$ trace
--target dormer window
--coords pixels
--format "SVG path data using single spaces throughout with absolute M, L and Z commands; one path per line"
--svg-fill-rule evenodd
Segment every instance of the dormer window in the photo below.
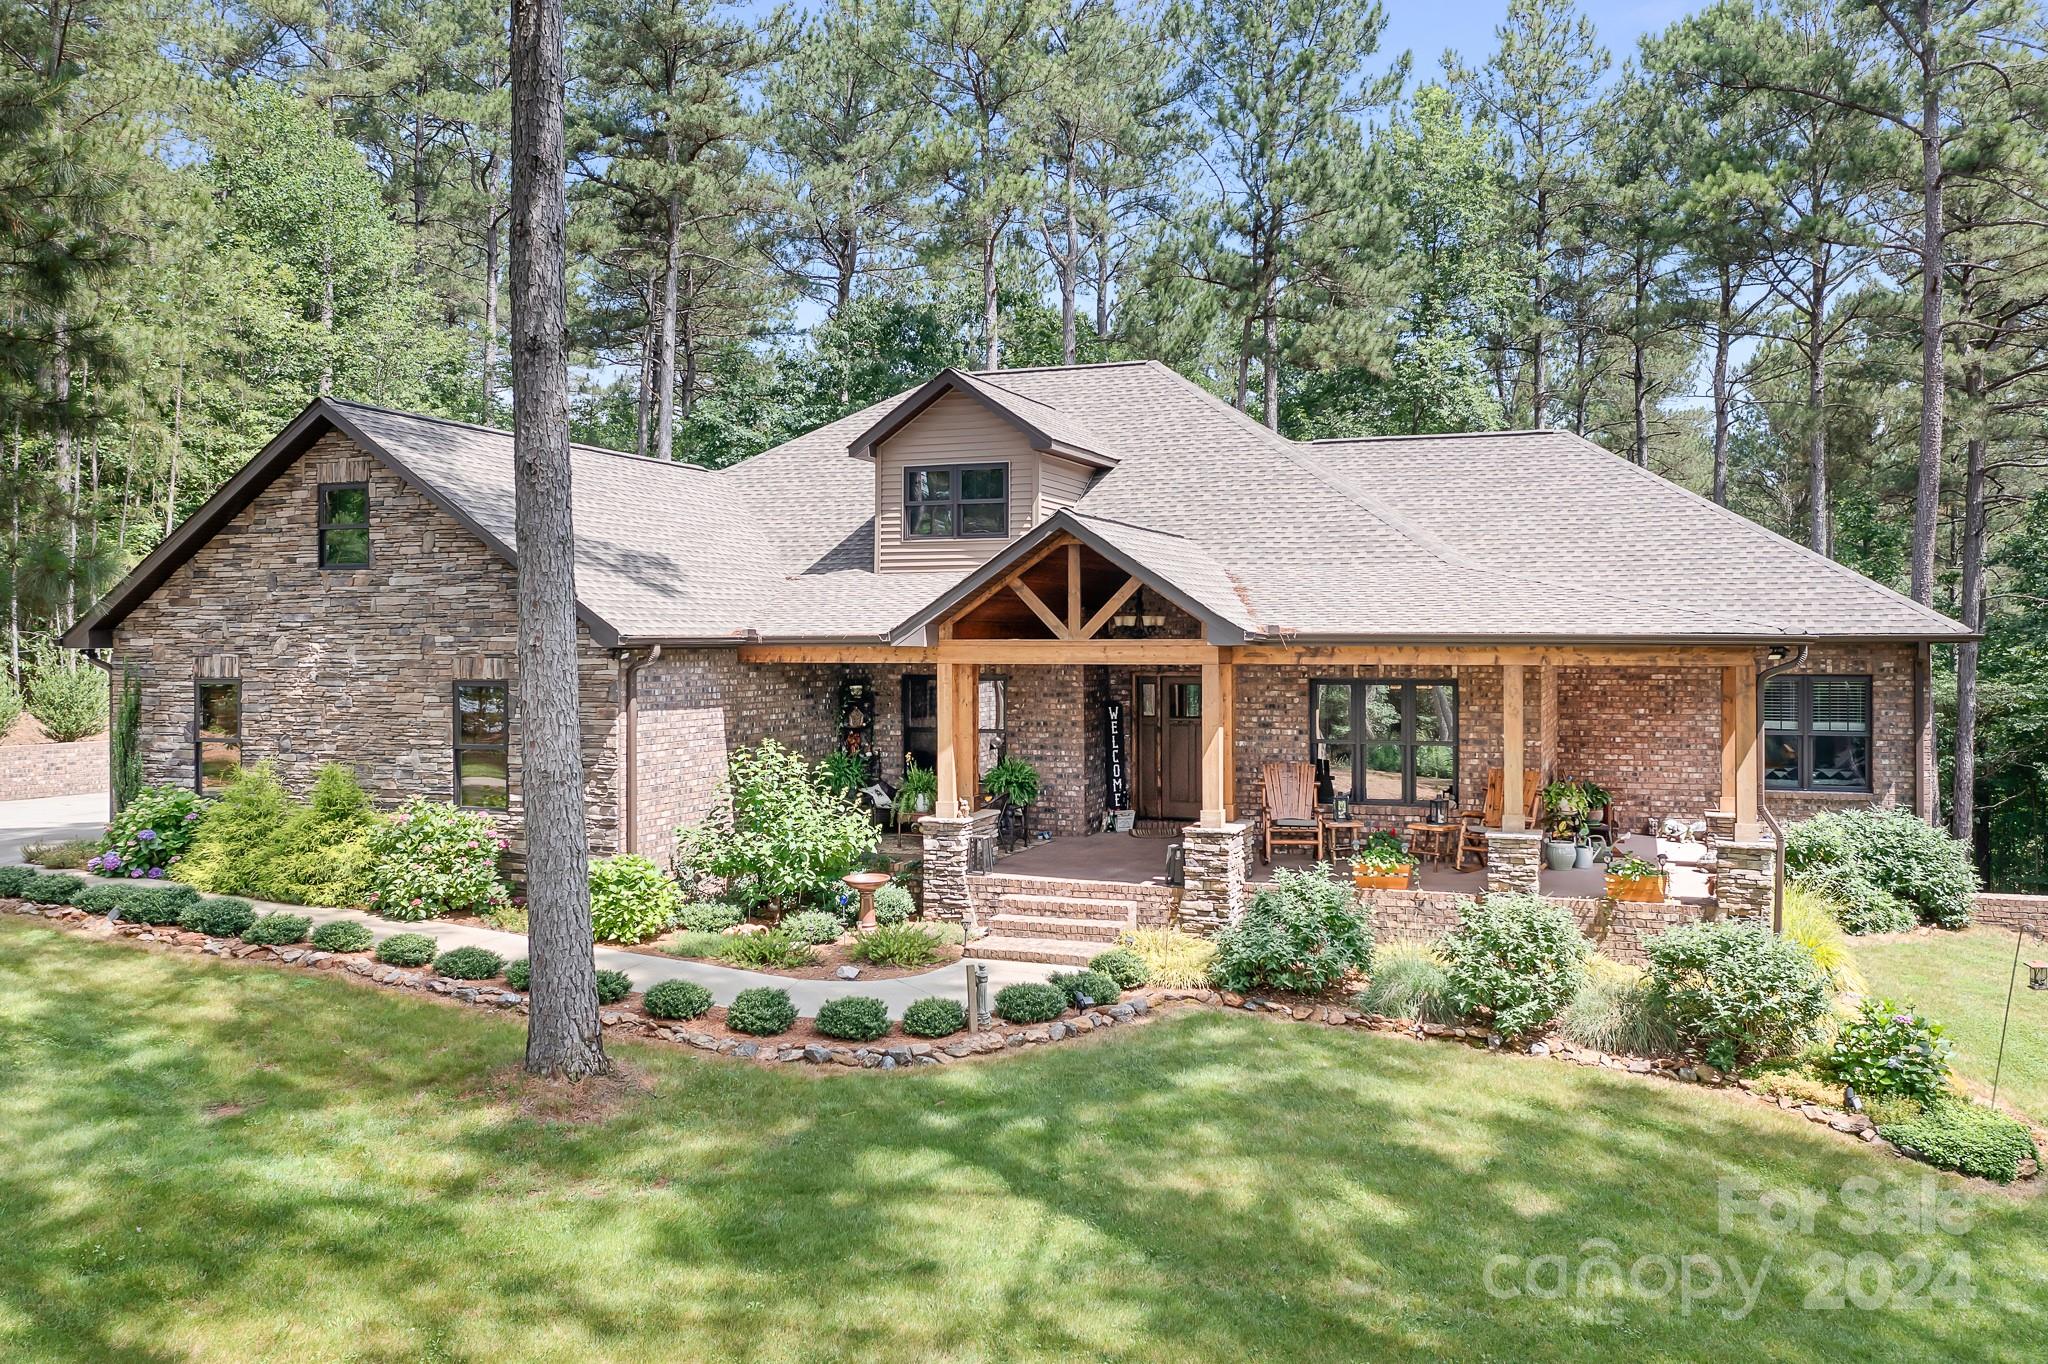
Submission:
M 368 484 L 362 482 L 322 484 L 318 490 L 318 561 L 321 568 L 358 568 L 370 565 L 369 512 Z
M 909 468 L 905 472 L 904 535 L 909 539 L 999 538 L 1007 535 L 1008 489 L 1006 463 Z

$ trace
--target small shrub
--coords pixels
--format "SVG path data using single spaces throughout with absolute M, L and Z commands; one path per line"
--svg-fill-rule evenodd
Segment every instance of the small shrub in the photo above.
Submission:
M 210 802 L 187 851 L 178 864 L 178 877 L 199 888 L 218 894 L 263 897 L 274 839 L 292 814 L 295 806 L 267 761 L 236 773 L 222 792 Z
M 1846 933 L 1860 935 L 1904 932 L 1914 927 L 1917 918 L 1910 906 L 1847 866 L 1822 866 L 1788 876 L 1787 893 L 1788 910 L 1794 895 L 1811 897 L 1821 902 Z
M 424 966 L 433 960 L 438 946 L 435 939 L 425 934 L 413 933 L 398 933 L 385 938 L 378 943 L 375 950 L 375 959 L 386 964 L 404 967 Z
M 331 762 L 320 769 L 307 802 L 292 802 L 282 820 L 270 831 L 250 872 L 254 894 L 262 898 L 300 904 L 359 907 L 367 902 L 372 862 L 369 838 L 381 821 L 351 766 Z
M 1351 974 L 1369 972 L 1372 960 L 1372 935 L 1366 915 L 1354 906 L 1353 892 L 1320 866 L 1309 872 L 1277 871 L 1270 886 L 1261 889 L 1240 921 L 1217 936 L 1211 975 L 1221 988 L 1241 992 L 1260 988 L 1317 993 L 1336 985 Z
M 1447 1024 L 1456 1022 L 1460 1013 L 1447 999 L 1449 981 L 1430 944 L 1412 941 L 1397 941 L 1376 949 L 1372 975 L 1366 987 L 1352 997 L 1353 1006 L 1365 1012 L 1428 1023 Z
M 598 940 L 637 944 L 666 930 L 673 923 L 683 901 L 675 883 L 650 859 L 632 853 L 592 860 L 589 867 L 592 928 Z
M 1448 984 L 1445 1000 L 1464 1014 L 1486 1017 L 1494 1029 L 1511 1038 L 1526 1035 L 1553 1021 L 1577 995 L 1585 977 L 1585 962 L 1591 951 L 1569 909 L 1534 895 L 1489 894 L 1483 902 L 1468 903 L 1461 909 L 1458 923 L 1437 944 Z
M 1106 975 L 1122 990 L 1139 988 L 1149 982 L 1149 970 L 1143 958 L 1131 949 L 1120 947 L 1100 953 L 1089 961 L 1089 969 Z
M 241 934 L 243 942 L 273 946 L 294 944 L 305 941 L 312 925 L 308 916 L 280 913 L 273 913 L 256 918 Z
M 948 1036 L 960 1031 L 967 1025 L 967 1015 L 965 1007 L 957 1001 L 940 997 L 928 997 L 914 1002 L 903 1011 L 902 1028 L 907 1035 L 922 1038 L 936 1038 Z
M 878 925 L 892 925 L 908 921 L 916 916 L 916 903 L 909 890 L 899 884 L 891 882 L 874 893 L 875 918 Z
M 719 955 L 731 965 L 757 969 L 788 969 L 812 965 L 816 959 L 814 950 L 780 929 L 765 932 L 732 936 L 724 939 Z
M 1063 972 L 1052 975 L 1047 982 L 1061 989 L 1070 1006 L 1077 1008 L 1114 1004 L 1120 996 L 1120 990 L 1115 981 L 1105 974 L 1092 970 L 1071 973 Z
M 367 844 L 373 861 L 366 900 L 378 914 L 403 921 L 417 921 L 462 911 L 486 913 L 502 908 L 510 896 L 498 875 L 498 857 L 508 845 L 488 816 L 443 803 L 417 798 L 372 831 Z
M 644 993 L 642 1008 L 650 1017 L 672 1020 L 688 1020 L 700 1017 L 712 1007 L 713 997 L 708 989 L 697 983 L 680 980 L 667 980 L 654 985 Z
M 2008 1184 L 2018 1177 L 2022 1162 L 2040 1158 L 2027 1127 L 1997 1111 L 1959 1098 L 1945 1097 L 1925 1105 L 1919 1116 L 1877 1126 L 1881 1136 L 1937 1167 Z
M 217 938 L 237 938 L 253 924 L 257 916 L 253 907 L 245 900 L 233 897 L 208 897 L 186 907 L 180 915 L 179 924 L 182 929 Z M 322 946 L 317 932 L 314 938 L 314 946 Z
M 1735 1061 L 1790 1052 L 1812 1037 L 1831 1006 L 1827 978 L 1804 945 L 1773 934 L 1767 926 L 1748 918 L 1683 925 L 1650 939 L 1645 949 L 1650 959 L 1651 1007 L 1676 1030 L 1682 1042 L 1706 1049 L 1710 1060 L 1727 1070 Z
M 665 936 L 656 945 L 664 954 L 680 957 L 725 960 L 725 950 L 732 940 L 728 935 L 717 933 L 692 932 L 686 930 Z
M 116 912 L 125 921 L 159 926 L 177 924 L 186 910 L 199 902 L 198 893 L 189 887 L 125 883 L 85 885 L 75 894 L 71 904 L 94 914 Z
M 1785 851 L 1787 870 L 1797 879 L 1824 869 L 1847 870 L 1911 907 L 1920 921 L 1944 928 L 1962 928 L 1970 922 L 1973 896 L 1980 886 L 1968 845 L 1905 809 L 1828 811 L 1797 823 L 1786 830 Z
M 1823 1070 L 1830 1078 L 1863 1094 L 1899 1093 L 1927 1103 L 1947 1091 L 1952 1045 L 1944 1038 L 1942 1025 L 1925 1019 L 1909 1007 L 1902 1009 L 1885 999 L 1865 999 L 1857 1016 L 1841 1024 Z
M 85 884 L 72 876 L 51 872 L 33 874 L 25 881 L 19 893 L 21 899 L 45 905 L 69 905 L 78 893 L 85 888 Z
M 915 968 L 932 964 L 941 959 L 941 940 L 937 934 L 915 923 L 900 923 L 875 928 L 856 936 L 849 953 L 857 960 L 884 967 Z
M 1584 981 L 1559 1020 L 1561 1033 L 1576 1046 L 1641 1056 L 1673 1054 L 1679 1045 L 1675 1031 L 1652 1008 L 1647 974 L 1638 969 L 1597 955 L 1589 960 Z
M 90 865 L 92 858 L 97 855 L 98 845 L 97 841 L 78 839 L 26 845 L 22 851 L 23 860 L 34 865 L 51 869 L 98 870 Z
M 743 917 L 741 910 L 729 904 L 714 901 L 684 904 L 676 914 L 676 923 L 682 929 L 694 932 L 718 932 L 738 925 Z
M 503 970 L 503 976 L 510 988 L 523 992 L 529 988 L 530 980 L 530 967 L 528 958 L 521 958 L 508 963 Z
M 0 898 L 22 898 L 25 888 L 38 873 L 31 867 L 15 865 L 0 866 Z
M 796 1022 L 796 1009 L 786 990 L 772 987 L 756 987 L 741 991 L 727 1008 L 726 1023 L 731 1030 L 757 1036 L 769 1036 L 787 1031 Z
M 1068 1006 L 1068 997 L 1060 987 L 1047 983 L 1020 983 L 1002 987 L 995 996 L 992 1009 L 997 1016 L 1011 1023 L 1028 1024 L 1043 1022 L 1057 1018 Z
M 23 698 L 12 679 L 4 670 L 0 670 L 0 739 L 4 739 L 24 710 Z
M 631 992 L 632 987 L 630 979 L 623 970 L 601 969 L 596 972 L 596 993 L 598 1001 L 601 1005 L 618 1003 Z
M 1163 988 L 1198 989 L 1208 984 L 1217 946 L 1211 940 L 1174 929 L 1139 929 L 1126 931 L 1119 936 L 1120 943 L 1140 957 L 1146 967 L 1150 983 Z
M 498 975 L 504 967 L 504 959 L 494 951 L 480 946 L 465 946 L 442 952 L 433 960 L 432 967 L 436 974 L 449 978 L 471 980 L 487 979 Z
M 353 953 L 367 950 L 373 945 L 374 935 L 367 926 L 352 921 L 337 920 L 320 925 L 313 933 L 311 940 L 313 946 L 319 950 L 337 953 Z
M 855 794 L 831 789 L 813 764 L 770 740 L 733 753 L 720 789 L 719 814 L 705 826 L 677 830 L 677 865 L 724 883 L 729 896 L 749 906 L 793 910 L 831 901 L 841 888 L 838 880 L 874 851 L 878 841 L 877 828 Z
M 809 945 L 821 945 L 833 942 L 842 933 L 842 923 L 836 915 L 822 910 L 811 910 L 785 916 L 781 921 L 779 927 L 797 941 Z
M 189 850 L 208 804 L 189 786 L 159 785 L 143 790 L 111 820 L 97 854 L 85 864 L 87 869 L 108 876 L 133 877 L 168 868 Z
M 107 724 L 109 689 L 107 677 L 96 668 L 60 663 L 50 656 L 27 678 L 24 703 L 51 740 L 67 744 L 100 732 Z
M 856 995 L 837 997 L 820 1006 L 815 1019 L 815 1028 L 823 1035 L 837 1039 L 860 1042 L 872 1041 L 884 1035 L 890 1029 L 886 1005 L 878 997 Z

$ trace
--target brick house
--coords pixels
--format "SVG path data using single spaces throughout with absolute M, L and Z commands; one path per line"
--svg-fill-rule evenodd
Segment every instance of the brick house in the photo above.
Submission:
M 1390 827 L 1503 790 L 1481 885 L 1537 887 L 1537 833 L 1527 830 L 1525 777 L 1588 776 L 1612 790 L 1627 832 L 1714 812 L 1722 834 L 1718 898 L 1741 911 L 1769 893 L 1768 819 L 1863 803 L 1935 811 L 1929 648 L 1965 637 L 1957 624 L 1576 437 L 1552 431 L 1297 442 L 1276 435 L 1155 362 L 939 375 L 923 385 L 719 472 L 578 446 L 573 454 L 584 749 L 594 850 L 667 856 L 675 828 L 706 818 L 729 750 L 770 737 L 815 757 L 852 741 L 895 783 L 909 753 L 937 770 L 938 808 L 924 823 L 927 904 L 940 913 L 1010 918 L 1013 938 L 1048 934 L 1090 894 L 1128 920 L 1225 921 L 1255 875 L 1260 774 L 1273 761 L 1314 761 L 1320 795 Z M 348 761 L 381 802 L 425 794 L 497 812 L 516 836 L 519 809 L 511 445 L 503 431 L 324 399 L 314 402 L 64 637 L 141 677 L 146 777 L 214 787 L 237 766 L 268 760 L 297 789 L 326 761 Z M 1034 828 L 1054 838 L 992 868 L 978 773 L 1002 754 L 1033 762 L 1044 777 Z M 1130 835 L 1103 835 L 1114 792 L 1145 832 L 1178 830 L 1186 887 L 1163 885 L 1164 841 L 1133 852 Z M 1380 912 L 1423 929 L 1442 908 L 1427 889 Z

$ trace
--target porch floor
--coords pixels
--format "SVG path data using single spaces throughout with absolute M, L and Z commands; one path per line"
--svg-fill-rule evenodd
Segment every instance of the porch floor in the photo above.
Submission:
M 1165 861 L 1172 839 L 1109 833 L 1056 838 L 999 857 L 996 870 L 1000 874 L 1143 884 L 1165 884 Z M 1706 871 L 1681 861 L 1688 849 L 1643 835 L 1632 835 L 1622 838 L 1619 850 L 1652 859 L 1662 852 L 1671 855 L 1670 896 L 1676 902 L 1707 903 Z M 1541 871 L 1540 888 L 1545 895 L 1567 898 L 1597 898 L 1604 893 L 1604 874 L 1598 867 L 1586 870 Z M 1416 885 L 1420 890 L 1475 894 L 1484 888 L 1485 871 L 1476 867 L 1465 872 L 1426 863 L 1419 868 Z M 1255 858 L 1247 876 L 1253 884 L 1265 882 L 1277 868 L 1308 869 L 1316 860 L 1300 852 L 1280 851 L 1270 865 Z

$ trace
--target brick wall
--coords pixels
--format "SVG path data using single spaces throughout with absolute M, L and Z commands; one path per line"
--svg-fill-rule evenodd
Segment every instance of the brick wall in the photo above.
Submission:
M 33 799 L 58 796 L 104 792 L 110 788 L 109 740 L 103 736 L 69 743 L 25 743 L 0 746 L 0 801 Z
M 1646 904 L 1617 902 L 1599 898 L 1548 897 L 1571 910 L 1581 931 L 1604 956 L 1642 966 L 1647 960 L 1642 947 L 1649 939 L 1673 927 L 1716 916 L 1713 909 L 1672 903 Z M 1371 912 L 1376 940 L 1382 944 L 1396 940 L 1434 940 L 1456 924 L 1461 907 L 1471 898 L 1451 892 L 1383 890 L 1363 892 L 1361 898 Z
M 116 629 L 114 661 L 135 666 L 142 680 L 141 744 L 146 781 L 184 784 L 194 780 L 192 729 L 195 677 L 239 677 L 242 690 L 242 762 L 271 761 L 287 787 L 303 793 L 325 762 L 347 762 L 379 805 L 390 807 L 415 794 L 450 800 L 453 789 L 453 682 L 462 677 L 507 677 L 513 711 L 511 810 L 499 820 L 518 857 L 520 808 L 515 574 L 491 549 L 338 433 L 323 437 L 205 544 Z M 617 839 L 620 689 L 617 663 L 579 630 L 583 746 L 592 848 L 608 854 Z M 322 570 L 316 560 L 316 486 L 341 480 L 370 484 L 372 564 L 362 569 Z
M 1558 741 L 1553 778 L 1591 778 L 1613 793 L 1626 830 L 1640 831 L 1646 818 L 1660 819 L 1671 814 L 1694 820 L 1721 802 L 1720 731 L 1720 670 L 1716 667 L 1587 667 L 1556 669 Z
M 1841 795 L 1804 792 L 1771 791 L 1767 796 L 1772 812 L 1786 823 L 1824 810 L 1873 806 L 1913 807 L 1915 796 L 1912 729 L 1914 681 L 1918 653 L 1913 645 L 1814 646 L 1800 673 L 1866 675 L 1872 677 L 1872 793 Z
M 2010 931 L 2023 928 L 2036 933 L 2048 933 L 2048 896 L 1979 892 L 1973 901 L 1973 923 L 1979 926 L 1998 928 Z M 2029 952 L 2030 957 L 2048 956 L 2048 949 Z

